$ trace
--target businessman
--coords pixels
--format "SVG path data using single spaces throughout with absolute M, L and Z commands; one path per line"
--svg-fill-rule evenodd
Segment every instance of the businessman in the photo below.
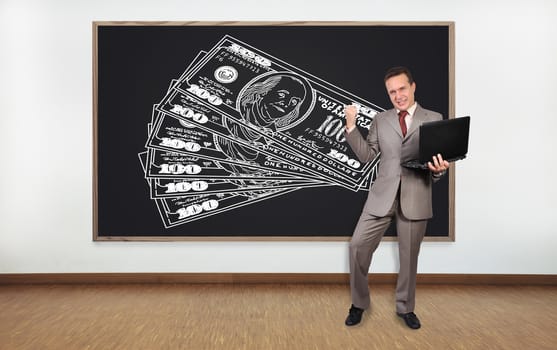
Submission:
M 378 114 L 375 118 L 365 140 L 356 127 L 357 109 L 354 105 L 345 107 L 346 125 L 345 138 L 361 162 L 371 161 L 380 153 L 380 161 L 376 179 L 370 188 L 369 194 L 349 245 L 350 282 L 352 302 L 345 324 L 351 327 L 361 322 L 363 312 L 370 307 L 370 297 L 368 283 L 368 273 L 372 257 L 390 223 L 395 220 L 398 239 L 400 268 L 396 288 L 396 312 L 410 329 L 418 329 L 422 325 L 414 312 L 417 265 L 420 246 L 426 230 L 427 220 L 432 217 L 432 183 L 444 175 L 450 164 L 439 154 L 428 163 L 429 170 L 418 170 L 406 168 L 400 165 L 405 161 L 418 158 L 419 146 L 419 126 L 423 123 L 442 119 L 441 114 L 422 108 L 415 100 L 414 94 L 417 87 L 410 72 L 406 67 L 394 67 L 387 71 L 384 78 L 386 89 L 394 108 Z

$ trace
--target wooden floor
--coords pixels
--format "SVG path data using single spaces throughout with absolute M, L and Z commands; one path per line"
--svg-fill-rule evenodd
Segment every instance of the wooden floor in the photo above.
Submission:
M 409 330 L 394 313 L 394 285 L 372 285 L 372 310 L 365 313 L 362 324 L 350 329 L 343 324 L 350 304 L 348 285 L 336 284 L 290 285 L 272 284 L 136 284 L 132 285 L 15 285 L 0 286 L 0 349 L 241 349 L 445 349 L 557 349 L 557 286 L 459 286 L 418 285 L 416 311 L 422 322 L 422 329 Z

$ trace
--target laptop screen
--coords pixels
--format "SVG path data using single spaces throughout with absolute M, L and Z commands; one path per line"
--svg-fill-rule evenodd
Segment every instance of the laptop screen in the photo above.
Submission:
M 420 162 L 424 163 L 431 160 L 434 155 L 441 154 L 444 159 L 450 161 L 464 158 L 467 155 L 468 147 L 470 116 L 442 120 L 433 122 L 423 123 L 420 127 Z

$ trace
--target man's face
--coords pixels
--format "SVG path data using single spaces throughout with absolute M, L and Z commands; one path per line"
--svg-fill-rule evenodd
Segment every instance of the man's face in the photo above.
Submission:
M 415 83 L 409 84 L 407 76 L 404 74 L 399 74 L 401 75 L 394 76 L 390 78 L 385 82 L 387 91 L 393 106 L 397 109 L 404 111 L 413 105 L 415 101 L 414 96 L 416 85 Z
M 287 85 L 290 81 L 290 80 L 283 78 L 275 88 L 264 96 L 262 102 L 267 114 L 272 118 L 279 118 L 283 117 L 292 111 L 298 104 L 302 102 L 302 97 L 292 93 L 292 87 Z

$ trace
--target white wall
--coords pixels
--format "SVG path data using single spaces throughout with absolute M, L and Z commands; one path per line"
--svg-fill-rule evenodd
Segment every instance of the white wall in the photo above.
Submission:
M 53 272 L 347 272 L 347 242 L 244 242 L 92 243 L 92 20 L 279 20 L 456 21 L 456 113 L 473 115 L 469 159 L 456 165 L 456 243 L 423 243 L 419 271 L 425 273 L 496 273 L 557 274 L 556 184 L 557 174 L 555 161 L 557 118 L 557 3 L 549 0 L 507 1 L 410 1 L 384 2 L 364 0 L 326 1 L 319 0 L 245 1 L 212 0 L 202 1 L 127 1 L 0 0 L 0 249 L 0 273 Z M 375 256 L 371 272 L 397 272 L 396 243 L 383 242 Z

